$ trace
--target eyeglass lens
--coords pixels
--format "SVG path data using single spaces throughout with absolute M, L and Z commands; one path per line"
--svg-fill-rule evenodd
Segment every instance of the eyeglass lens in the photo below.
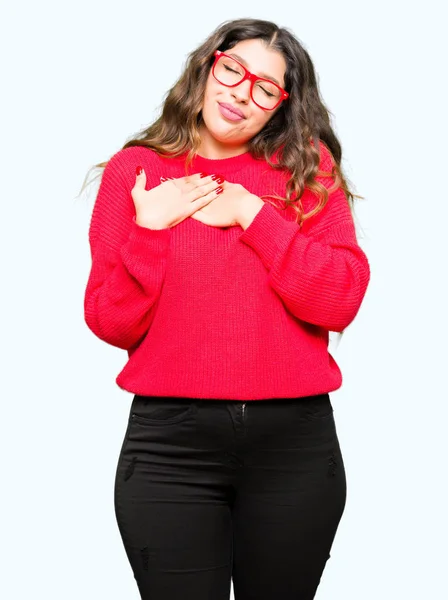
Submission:
M 231 86 L 235 85 L 241 81 L 244 77 L 245 73 L 239 63 L 232 59 L 224 56 L 220 56 L 215 65 L 214 70 L 214 74 L 217 80 L 224 85 Z M 267 109 L 272 109 L 279 102 L 281 95 L 281 91 L 275 84 L 265 80 L 255 80 L 252 92 L 252 99 L 260 106 Z

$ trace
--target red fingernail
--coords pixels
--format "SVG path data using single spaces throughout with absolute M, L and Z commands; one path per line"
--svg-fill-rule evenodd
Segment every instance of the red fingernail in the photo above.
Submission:
M 219 194 L 223 192 L 224 191 L 222 187 L 217 187 L 215 190 L 216 193 Z
M 223 177 L 219 175 L 213 175 L 212 178 L 212 180 L 216 181 L 218 184 L 222 184 L 225 181 Z
M 143 170 L 144 169 L 140 166 L 137 166 L 136 169 L 136 174 L 137 176 L 141 174 Z
M 206 173 L 200 173 L 200 178 L 204 178 L 208 176 L 208 174 Z

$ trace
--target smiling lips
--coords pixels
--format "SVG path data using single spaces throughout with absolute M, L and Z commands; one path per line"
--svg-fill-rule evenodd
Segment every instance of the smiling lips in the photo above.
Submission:
M 239 109 L 230 104 L 226 103 L 219 103 L 218 104 L 221 114 L 226 118 L 233 121 L 239 121 L 245 118 L 244 113 Z

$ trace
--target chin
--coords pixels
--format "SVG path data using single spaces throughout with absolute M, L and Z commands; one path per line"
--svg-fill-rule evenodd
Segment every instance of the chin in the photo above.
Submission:
M 224 143 L 225 142 L 239 144 L 247 143 L 251 136 L 246 132 L 239 131 L 237 126 L 227 123 L 219 119 L 211 119 L 208 125 L 206 122 L 207 128 L 211 135 L 217 140 Z
M 211 130 L 210 133 L 213 138 L 217 141 L 224 144 L 233 145 L 241 145 L 247 143 L 248 139 L 244 138 L 236 137 L 231 135 L 227 135 L 224 133 Z
M 246 143 L 248 140 L 247 136 L 241 137 L 234 134 L 236 133 L 229 128 L 225 126 L 224 127 L 208 126 L 206 123 L 206 127 L 211 137 L 220 143 L 232 145 L 240 145 Z

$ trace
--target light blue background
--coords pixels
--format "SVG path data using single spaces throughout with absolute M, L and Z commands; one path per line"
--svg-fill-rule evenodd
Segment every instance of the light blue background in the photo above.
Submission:
M 356 202 L 358 240 L 368 255 L 373 275 L 361 310 L 338 346 L 334 336 L 330 348 L 344 375 L 343 388 L 331 394 L 347 474 L 348 500 L 316 598 L 320 600 L 446 599 L 448 595 L 446 578 L 447 368 L 447 166 L 446 21 L 441 2 L 273 2 L 236 1 L 210 2 L 9 2 L 2 1 L 0 17 L 3 83 L 1 96 L 2 274 L 1 563 L 0 595 L 7 600 L 42 598 L 49 600 L 130 600 L 139 597 L 115 520 L 112 494 L 116 466 L 132 396 L 116 387 L 115 377 L 126 361 L 126 353 L 95 338 L 83 321 L 83 296 L 90 266 L 87 232 L 96 183 L 88 196 L 75 199 L 89 167 L 112 156 L 130 136 L 154 120 L 164 95 L 180 73 L 186 57 L 221 21 L 241 17 L 265 18 L 291 28 L 312 55 L 323 98 L 333 115 L 333 125 L 343 145 L 345 170 L 357 193 L 367 198 Z

